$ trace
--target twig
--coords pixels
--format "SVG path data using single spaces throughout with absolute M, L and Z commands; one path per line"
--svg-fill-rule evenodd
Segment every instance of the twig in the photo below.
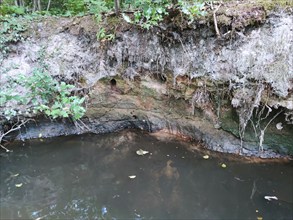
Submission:
M 250 197 L 251 201 L 252 200 L 254 196 L 256 191 L 257 191 L 256 181 L 254 179 L 253 184 L 252 191 Z
M 1 144 L 0 143 L 0 147 L 4 149 L 5 150 L 7 151 L 5 152 L 12 152 L 10 150 L 5 147 Z

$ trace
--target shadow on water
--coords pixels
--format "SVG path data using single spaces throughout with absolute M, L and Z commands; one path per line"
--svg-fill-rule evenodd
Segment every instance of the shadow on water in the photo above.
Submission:
M 1 210 L 0 219 L 126 219 L 246 219 L 256 219 L 261 217 L 265 219 L 292 219 L 293 209 L 293 163 L 245 163 L 240 160 L 229 160 L 229 156 L 217 156 L 212 152 L 209 159 L 203 159 L 203 152 L 190 152 L 189 147 L 190 143 L 185 143 L 178 140 L 171 140 L 167 138 L 160 140 L 148 134 L 135 131 L 123 131 L 123 132 L 104 135 L 86 135 L 56 138 L 49 140 L 34 140 L 14 147 L 14 152 L 4 157 L 0 157 L 1 170 L 0 174 Z M 150 152 L 142 156 L 135 154 L 140 149 Z M 264 196 L 276 196 L 278 200 L 266 200 Z M 221 167 L 222 162 L 226 164 L 226 168 Z

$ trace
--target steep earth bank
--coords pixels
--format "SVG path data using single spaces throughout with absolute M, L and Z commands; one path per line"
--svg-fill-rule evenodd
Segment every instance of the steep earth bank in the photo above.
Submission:
M 292 34 L 293 20 L 292 11 L 268 13 L 262 6 L 238 2 L 221 5 L 214 18 L 211 10 L 208 16 L 189 24 L 176 13 L 172 14 L 159 26 L 148 31 L 127 23 L 120 18 L 109 16 L 98 26 L 93 16 L 69 18 L 48 18 L 31 24 L 28 31 L 24 34 L 25 40 L 11 46 L 12 50 L 1 63 L 1 87 L 5 87 L 9 77 L 16 77 L 20 73 L 30 75 L 33 69 L 41 65 L 46 67 L 47 71 L 58 80 L 63 80 L 80 88 L 79 94 L 87 97 L 86 105 L 87 111 L 82 123 L 76 124 L 69 121 L 53 121 L 38 117 L 29 112 L 22 115 L 26 117 L 34 117 L 37 121 L 27 124 L 17 137 L 18 139 L 37 138 L 41 132 L 43 137 L 89 132 L 103 133 L 116 131 L 127 128 L 137 128 L 152 132 L 160 130 L 193 138 L 202 142 L 208 148 L 217 151 L 264 157 L 276 157 L 280 154 L 293 154 L 293 81 Z M 97 41 L 96 35 L 103 27 L 107 35 L 114 36 L 114 41 L 106 38 Z M 12 107 L 17 111 L 25 112 L 26 106 L 16 106 L 13 102 L 10 106 L 2 106 L 2 111 Z M 218 30 L 214 25 L 216 20 Z

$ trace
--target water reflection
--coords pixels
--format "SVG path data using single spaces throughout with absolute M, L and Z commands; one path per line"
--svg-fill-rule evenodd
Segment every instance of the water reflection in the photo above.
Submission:
M 189 143 L 184 143 L 166 138 L 157 139 L 147 134 L 128 131 L 105 135 L 88 135 L 58 138 L 51 140 L 27 142 L 23 147 L 15 146 L 13 153 L 6 157 L 0 157 L 1 209 L 0 219 L 126 219 L 171 219 L 256 219 L 260 216 L 264 219 L 288 219 L 292 218 L 293 182 L 293 169 L 292 163 L 280 164 L 249 164 L 229 160 L 228 157 L 213 155 L 207 160 L 203 159 L 201 153 L 197 152 L 191 153 L 188 149 Z M 135 153 L 139 148 L 151 152 L 143 156 L 139 156 Z M 267 201 L 264 196 L 276 196 L 278 200 Z M 220 166 L 223 162 L 228 165 L 225 169 Z M 130 180 L 129 175 L 134 175 L 137 177 Z

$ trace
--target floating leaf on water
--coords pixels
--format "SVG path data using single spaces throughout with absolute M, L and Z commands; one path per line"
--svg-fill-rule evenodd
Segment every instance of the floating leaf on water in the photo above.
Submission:
M 16 177 L 19 176 L 19 173 L 15 173 L 17 174 L 13 174 L 12 177 Z
M 40 214 L 38 213 L 40 213 L 44 210 L 41 209 L 40 210 L 34 211 L 30 214 L 33 216 L 36 216 Z
M 263 220 L 263 217 L 259 216 L 258 215 L 257 220 Z
M 48 216 L 46 215 L 39 217 L 34 220 L 40 220 Z
M 42 133 L 39 133 L 39 138 L 43 137 L 42 136 Z
M 103 205 L 101 209 L 102 215 L 103 216 L 107 214 L 107 212 L 108 212 L 106 207 L 104 206 Z
M 114 199 L 115 198 L 119 198 L 121 196 L 117 194 L 112 197 Z
M 238 177 L 234 177 L 234 179 L 238 181 L 242 181 L 243 183 L 244 180 Z
M 226 164 L 222 163 L 221 166 L 222 168 L 226 168 L 228 166 Z
M 204 155 L 203 158 L 205 159 L 209 159 L 209 155 Z
M 149 151 L 145 151 L 141 149 L 140 149 L 136 151 L 136 154 L 141 156 L 149 153 Z
M 282 130 L 283 128 L 281 121 L 280 123 L 278 123 L 277 122 L 276 127 L 278 130 Z
M 256 214 L 257 213 L 260 211 L 256 210 Z
M 16 184 L 14 185 L 18 188 L 22 186 L 24 184 L 22 183 L 18 183 L 20 184 Z
M 265 199 L 269 201 L 273 200 L 277 200 L 279 199 L 275 196 L 264 196 L 264 200 Z
M 130 179 L 132 179 L 136 178 L 136 175 L 133 175 L 129 176 Z

